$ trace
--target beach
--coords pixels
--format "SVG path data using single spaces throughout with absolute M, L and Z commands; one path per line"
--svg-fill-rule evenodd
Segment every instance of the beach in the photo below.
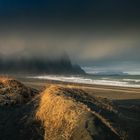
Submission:
M 89 136 L 90 137 L 96 137 L 95 131 L 98 135 L 98 138 L 104 139 L 129 140 L 135 140 L 139 139 L 140 119 L 140 88 L 132 87 L 116 86 L 78 83 L 53 80 L 38 79 L 32 78 L 28 78 L 25 76 L 13 76 L 13 78 L 8 78 L 4 77 L 0 79 L 1 80 L 0 99 L 0 115 L 1 113 L 0 129 L 3 133 L 0 134 L 0 138 L 9 139 L 8 137 L 9 135 L 11 140 L 15 139 L 17 137 L 20 139 L 36 139 L 40 138 L 49 139 L 47 138 L 58 140 L 58 136 L 62 140 L 61 135 L 65 134 L 69 136 L 74 138 L 74 140 L 81 139 L 86 139 L 90 140 Z M 68 125 L 72 125 L 72 129 L 70 130 Z M 86 127 L 88 122 L 89 128 Z M 64 140 L 67 140 L 66 135 Z M 6 122 L 4 127 L 3 123 Z M 65 122 L 67 126 L 63 124 Z M 89 131 L 90 129 L 90 133 L 86 133 Z M 81 135 L 83 131 L 85 133 Z M 79 129 L 76 128 L 77 125 Z M 50 131 L 53 130 L 53 133 Z M 18 131 L 18 134 L 15 132 Z M 81 123 L 78 121 L 82 121 Z M 57 133 L 59 132 L 63 134 Z

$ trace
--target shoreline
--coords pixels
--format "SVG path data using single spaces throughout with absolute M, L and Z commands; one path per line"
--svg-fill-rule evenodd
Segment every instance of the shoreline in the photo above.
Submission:
M 16 78 L 18 79 L 24 83 L 26 85 L 40 89 L 41 89 L 52 84 L 56 85 L 60 85 L 71 86 L 75 88 L 79 88 L 84 90 L 90 94 L 91 95 L 102 97 L 104 97 L 113 100 L 119 100 L 136 99 L 140 99 L 140 88 L 130 87 L 125 87 L 102 85 L 88 84 L 80 83 L 64 82 L 52 80 L 31 79 L 23 78 Z
M 89 76 L 89 74 L 81 75 L 56 75 L 50 75 L 52 74 L 47 75 L 45 74 L 41 75 L 37 75 L 31 74 L 33 75 L 27 74 L 29 75 L 23 74 L 8 74 L 6 75 L 1 75 L 3 76 L 10 77 L 8 76 L 15 78 L 24 79 L 28 79 L 30 82 L 30 79 L 33 79 L 39 81 L 54 81 L 56 83 L 64 83 L 73 84 L 95 86 L 99 86 L 114 87 L 125 88 L 129 88 L 140 89 L 140 75 L 121 75 L 124 77 L 118 77 L 118 75 L 103 75 L 101 78 L 101 75 L 90 75 L 96 77 L 86 77 L 84 76 Z M 124 76 L 135 76 L 131 78 Z
M 72 85 L 81 86 L 92 87 L 96 87 L 94 86 L 98 87 L 102 87 L 111 88 L 112 89 L 113 87 L 113 89 L 117 88 L 122 89 L 127 89 L 132 90 L 132 89 L 136 90 L 140 90 L 140 87 L 132 87 L 122 86 L 110 85 L 96 84 L 81 83 L 73 82 L 61 81 L 55 80 L 43 79 L 29 78 L 18 78 L 16 79 L 20 79 L 24 81 L 32 81 L 30 82 L 35 81 L 44 83 L 57 84 Z
M 45 76 L 41 75 L 43 76 L 30 76 L 26 77 L 29 79 L 32 78 L 30 79 L 43 80 L 51 80 L 57 82 L 61 82 L 76 83 L 80 84 L 95 85 L 111 86 L 120 87 L 125 87 L 136 88 L 140 88 L 140 84 L 137 83 L 137 81 L 140 82 L 140 80 L 138 79 L 129 79 L 128 77 L 118 78 L 119 79 L 114 78 L 115 76 L 108 77 L 104 76 L 102 77 L 98 76 L 92 77 L 76 76 L 76 77 L 72 75 L 68 76 L 62 75 L 63 76 L 59 75 L 43 75 Z M 135 82 L 135 84 L 133 83 L 132 85 L 132 82 Z

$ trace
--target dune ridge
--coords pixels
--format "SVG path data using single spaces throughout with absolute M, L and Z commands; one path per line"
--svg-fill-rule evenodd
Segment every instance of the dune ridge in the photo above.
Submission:
M 67 87 L 67 88 L 60 86 L 51 86 L 41 93 L 41 97 L 39 106 L 37 110 L 36 115 L 37 120 L 41 120 L 43 124 L 45 131 L 44 139 L 57 140 L 67 140 L 74 139 L 72 140 L 81 139 L 86 140 L 99 139 L 119 139 L 119 137 L 116 132 L 109 124 L 105 123 L 104 122 L 102 118 L 94 112 L 94 113 L 86 105 L 79 101 L 75 101 L 77 100 L 71 96 L 69 90 L 73 90 L 72 89 Z M 80 92 L 81 96 L 84 95 L 81 90 Z M 96 123 L 98 123 L 101 125 L 96 125 Z

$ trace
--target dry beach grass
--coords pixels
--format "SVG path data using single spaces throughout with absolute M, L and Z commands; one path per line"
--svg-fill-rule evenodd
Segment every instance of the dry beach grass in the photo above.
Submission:
M 79 101 L 79 102 L 73 97 L 70 95 L 73 89 L 69 88 L 70 89 L 63 87 L 55 86 L 51 86 L 48 88 L 42 93 L 40 103 L 36 113 L 36 118 L 40 120 L 43 124 L 45 130 L 45 134 L 44 139 L 57 140 L 83 139 L 83 140 L 87 139 L 88 140 L 93 139 L 97 139 L 116 138 L 115 133 L 113 133 L 110 129 L 110 133 L 107 127 L 98 116 L 95 116 L 90 109 L 86 105 Z M 94 125 L 94 121 L 98 119 L 98 120 L 102 124 L 99 126 Z M 99 129 L 95 127 L 100 127 L 100 131 L 97 130 Z M 106 131 L 108 131 L 108 135 L 107 137 Z M 102 136 L 99 135 L 99 133 L 102 133 Z M 103 133 L 103 128 L 103 126 L 105 130 Z M 83 92 L 79 93 L 82 94 L 82 93 Z M 91 129 L 94 128 L 93 130 Z
M 37 90 L 27 87 L 25 85 L 18 81 L 14 79 L 7 77 L 0 77 L 0 106 L 4 105 L 4 104 L 8 105 L 15 104 L 20 103 L 18 104 L 29 101 L 37 92 Z

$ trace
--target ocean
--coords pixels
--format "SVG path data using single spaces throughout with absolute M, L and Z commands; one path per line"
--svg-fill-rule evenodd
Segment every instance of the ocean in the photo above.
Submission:
M 49 75 L 43 75 L 39 76 L 27 77 L 29 78 L 42 79 L 58 81 L 66 82 L 77 83 L 91 84 L 100 85 L 108 85 L 113 86 L 130 87 L 135 87 L 139 88 L 140 86 L 140 75 L 124 75 L 120 76 L 120 75 L 111 76 L 101 75 L 103 76 L 99 75 L 91 75 L 77 76 L 69 75 L 71 76 Z

